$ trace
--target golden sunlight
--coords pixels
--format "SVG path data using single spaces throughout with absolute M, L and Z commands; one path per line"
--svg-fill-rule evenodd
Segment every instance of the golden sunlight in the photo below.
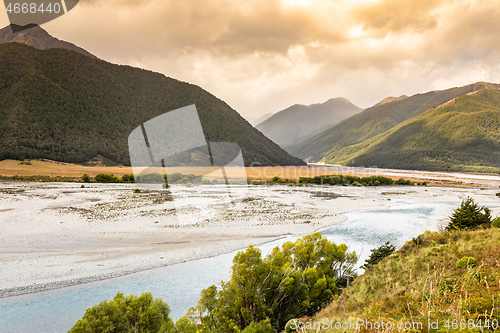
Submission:
M 308 7 L 312 5 L 313 0 L 282 0 L 282 5 L 285 7 Z

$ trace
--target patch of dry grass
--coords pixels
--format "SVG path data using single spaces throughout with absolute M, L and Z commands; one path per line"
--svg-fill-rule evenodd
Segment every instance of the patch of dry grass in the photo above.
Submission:
M 476 328 L 470 323 L 475 323 L 496 320 L 500 326 L 500 228 L 474 231 L 458 231 L 446 234 L 435 232 L 427 232 L 407 242 L 402 248 L 356 279 L 348 289 L 335 301 L 316 315 L 313 321 L 319 321 L 326 319 L 340 322 L 361 319 L 377 322 L 423 322 L 423 329 L 405 331 L 442 332 L 477 332 L 490 330 Z M 457 268 L 456 262 L 463 257 L 472 257 L 476 259 L 475 267 Z M 380 330 L 361 328 L 357 332 L 389 332 L 402 330 Z M 428 323 L 439 321 L 439 330 L 427 328 Z M 460 327 L 461 322 L 466 323 L 466 327 Z M 445 327 L 447 320 L 450 327 Z M 453 323 L 460 325 L 453 328 Z

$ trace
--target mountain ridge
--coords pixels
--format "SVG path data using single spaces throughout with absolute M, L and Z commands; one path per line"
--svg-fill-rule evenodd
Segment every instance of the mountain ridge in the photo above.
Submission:
M 345 119 L 362 111 L 362 109 L 356 106 L 346 99 L 341 97 L 330 99 L 323 103 L 317 103 L 309 105 L 296 104 L 289 107 L 276 113 L 266 120 L 255 127 L 272 140 L 284 148 L 298 142 L 306 139 L 328 128 Z
M 414 95 L 397 101 L 393 101 L 381 105 L 377 104 L 352 117 L 345 120 L 325 131 L 288 149 L 295 156 L 312 161 L 321 161 L 327 154 L 331 155 L 342 149 L 348 149 L 390 129 L 404 121 L 420 114 L 432 108 L 447 102 L 455 98 L 487 87 L 495 90 L 500 89 L 500 85 L 484 82 L 479 82 L 465 86 L 428 92 Z
M 130 165 L 128 153 L 128 134 L 139 125 L 161 114 L 192 104 L 196 105 L 207 142 L 231 142 L 239 145 L 247 166 L 257 163 L 261 165 L 305 165 L 303 161 L 290 155 L 254 128 L 225 102 L 197 86 L 170 78 L 162 74 L 127 66 L 117 65 L 64 48 L 50 48 L 42 50 L 20 43 L 5 43 L 0 45 L 0 159 L 30 159 L 44 158 L 61 162 L 84 163 L 99 155 L 123 165 Z
M 500 171 L 500 91 L 485 88 L 453 99 L 399 124 L 389 130 L 361 143 L 330 152 L 324 156 L 323 161 L 327 163 L 338 163 L 356 166 L 365 165 L 376 165 L 383 168 L 388 168 L 463 171 L 479 171 L 496 172 Z
M 15 42 L 34 47 L 40 50 L 44 50 L 54 48 L 62 48 L 74 51 L 90 57 L 97 58 L 97 57 L 85 50 L 71 43 L 57 39 L 49 34 L 39 26 L 35 24 L 31 24 L 23 27 L 19 30 L 20 26 L 18 26 L 13 24 L 0 30 L 0 44 L 11 42 Z

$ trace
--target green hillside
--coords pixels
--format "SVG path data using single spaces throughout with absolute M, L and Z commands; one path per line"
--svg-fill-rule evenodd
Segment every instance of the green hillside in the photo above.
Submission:
M 328 152 L 323 159 L 326 163 L 373 166 L 388 168 L 463 171 L 485 171 L 496 172 L 500 171 L 500 91 L 484 89 L 458 98 L 443 105 L 429 110 L 421 115 L 412 118 L 387 131 L 359 144 Z
M 345 120 L 333 127 L 287 150 L 294 155 L 303 159 L 311 157 L 311 161 L 319 161 L 328 153 L 331 155 L 344 148 L 361 143 L 372 138 L 377 135 L 383 133 L 406 120 L 419 115 L 431 108 L 436 107 L 455 98 L 487 87 L 491 89 L 499 89 L 500 85 L 485 83 L 477 83 L 467 86 L 440 91 L 434 91 L 423 94 L 419 94 L 403 99 L 397 99 L 391 102 L 382 104 L 378 104 L 350 118 Z
M 360 324 L 355 331 L 356 326 L 347 327 L 341 332 L 490 332 L 500 330 L 500 262 L 500 229 L 486 229 L 474 231 L 456 231 L 446 234 L 428 231 L 408 242 L 399 250 L 354 280 L 351 286 L 345 290 L 339 298 L 311 319 L 302 319 L 311 323 L 326 322 L 334 329 L 321 330 L 321 332 L 339 332 L 332 323 L 354 322 Z M 409 323 L 405 330 L 397 329 L 399 323 Z M 374 324 L 383 322 L 384 328 L 375 329 Z M 318 332 L 314 328 L 305 332 Z M 388 329 L 388 322 L 394 329 Z
M 291 156 L 255 129 L 234 110 L 224 102 L 197 86 L 175 80 L 160 74 L 127 66 L 120 66 L 64 49 L 39 50 L 19 43 L 0 44 L 0 160 L 9 159 L 44 158 L 63 162 L 82 163 L 90 160 L 99 154 L 120 164 L 129 165 L 127 138 L 132 130 L 151 118 L 172 110 L 193 104 L 197 107 L 207 141 L 233 142 L 241 147 L 246 165 L 257 162 L 263 165 L 300 165 L 304 162 Z

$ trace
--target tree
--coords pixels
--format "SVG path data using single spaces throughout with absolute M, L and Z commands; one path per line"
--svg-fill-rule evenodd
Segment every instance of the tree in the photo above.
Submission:
M 247 329 L 251 332 L 267 332 L 270 325 L 275 331 L 282 331 L 289 319 L 314 313 L 322 306 L 331 301 L 334 295 L 338 293 L 338 286 L 345 283 L 346 277 L 354 274 L 353 266 L 357 260 L 355 252 L 348 252 L 345 244 L 338 245 L 329 241 L 319 233 L 308 235 L 294 242 L 288 242 L 279 247 L 274 248 L 271 254 L 263 259 L 259 249 L 251 246 L 245 251 L 241 251 L 234 257 L 230 281 L 221 283 L 220 291 L 215 285 L 203 290 L 197 307 L 191 311 L 191 319 L 201 321 L 209 331 L 224 332 L 238 332 Z M 269 319 L 269 326 L 265 321 Z
M 241 333 L 272 333 L 276 332 L 274 328 L 272 326 L 269 319 L 265 320 L 257 323 L 253 322 L 242 331 Z
M 81 178 L 83 182 L 88 183 L 92 182 L 91 181 L 91 178 L 86 172 Z
M 159 298 L 154 299 L 150 292 L 145 292 L 139 296 L 129 295 L 125 297 L 122 293 L 118 293 L 111 301 L 106 300 L 86 310 L 84 315 L 72 328 L 68 333 L 88 333 L 99 332 L 122 333 L 136 333 L 140 332 L 157 333 L 165 333 L 174 332 L 174 325 L 172 320 L 169 316 L 170 309 L 166 302 Z
M 375 265 L 383 259 L 387 257 L 392 254 L 395 250 L 396 249 L 394 245 L 392 245 L 388 240 L 385 244 L 377 248 L 371 250 L 371 253 L 369 258 L 365 260 L 365 264 L 361 268 L 368 269 Z
M 447 231 L 454 230 L 468 230 L 475 229 L 481 227 L 487 227 L 491 226 L 492 219 L 491 212 L 488 208 L 484 207 L 479 207 L 470 196 L 467 199 L 463 200 L 460 207 L 454 210 L 453 214 L 450 218 L 450 222 L 446 228 Z
M 119 183 L 123 181 L 118 177 L 112 174 L 108 174 L 100 173 L 95 176 L 95 181 L 101 183 Z

